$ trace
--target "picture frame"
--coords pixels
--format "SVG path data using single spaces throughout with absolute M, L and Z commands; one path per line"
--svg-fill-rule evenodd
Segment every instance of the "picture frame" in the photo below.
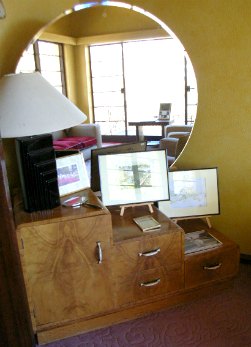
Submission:
M 98 156 L 100 155 L 109 154 L 138 152 L 142 151 L 146 151 L 147 147 L 147 141 L 140 141 L 142 142 L 128 143 L 104 147 L 92 149 L 91 154 L 91 177 L 90 181 L 91 185 L 91 189 L 95 192 L 97 192 L 101 190 L 100 185 L 100 177 L 98 160 Z
M 103 154 L 98 156 L 100 176 L 102 201 L 105 206 L 115 206 L 133 204 L 139 204 L 169 199 L 168 174 L 166 151 L 161 149 L 144 151 L 139 152 Z
M 169 172 L 169 183 L 170 201 L 158 201 L 158 209 L 168 217 L 177 219 L 184 218 L 202 217 L 220 214 L 219 192 L 218 187 L 218 175 L 217 168 L 204 168 L 206 169 L 183 170 Z
M 76 153 L 78 154 L 67 155 L 56 158 L 57 176 L 58 181 L 59 193 L 60 197 L 71 194 L 76 192 L 90 187 L 90 183 L 84 159 L 82 153 Z
M 161 120 L 170 120 L 171 108 L 171 103 L 160 103 L 160 106 L 158 119 Z

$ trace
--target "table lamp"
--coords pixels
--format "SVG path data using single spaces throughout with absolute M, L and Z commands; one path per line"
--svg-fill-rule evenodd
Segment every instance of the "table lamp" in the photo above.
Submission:
M 25 211 L 30 212 L 52 208 L 60 204 L 57 180 L 56 162 L 51 133 L 55 131 L 65 129 L 79 124 L 87 119 L 86 115 L 81 111 L 68 99 L 42 77 L 39 72 L 29 73 L 11 74 L 3 76 L 0 80 L 0 133 L 2 138 L 15 138 L 19 171 Z

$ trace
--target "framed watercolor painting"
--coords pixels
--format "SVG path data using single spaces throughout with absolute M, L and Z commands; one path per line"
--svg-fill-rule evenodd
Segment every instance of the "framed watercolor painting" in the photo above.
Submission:
M 217 168 L 210 168 L 206 169 L 200 169 L 177 171 L 169 172 L 169 179 L 170 201 L 158 201 L 158 209 L 170 218 L 179 218 L 201 216 L 205 216 L 216 215 L 220 213 Z

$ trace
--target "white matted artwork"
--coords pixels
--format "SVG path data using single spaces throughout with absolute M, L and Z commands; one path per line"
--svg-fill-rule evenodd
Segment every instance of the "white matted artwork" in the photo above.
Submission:
M 218 177 L 217 168 L 210 168 L 206 169 L 199 169 L 169 172 L 169 177 L 170 201 L 160 201 L 157 208 L 170 218 L 183 218 L 215 215 L 220 214 L 218 184 Z
M 61 157 L 56 159 L 57 172 L 59 191 L 59 195 L 62 196 L 76 192 L 84 189 L 90 187 L 90 183 L 84 159 L 82 153 L 77 153 L 79 154 L 75 154 Z
M 165 150 L 153 150 L 155 151 L 137 152 L 125 153 L 101 155 L 98 156 L 101 185 L 102 201 L 107 206 L 115 205 L 136 204 L 169 199 L 168 176 L 166 154 Z

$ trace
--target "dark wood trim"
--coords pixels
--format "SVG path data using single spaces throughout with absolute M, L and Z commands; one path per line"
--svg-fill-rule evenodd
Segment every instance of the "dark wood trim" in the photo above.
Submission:
M 30 347 L 35 346 L 34 336 L 32 330 L 24 282 L 22 275 L 20 260 L 18 251 L 16 235 L 7 177 L 2 142 L 0 137 L 0 219 L 1 223 L 0 234 L 0 305 L 0 347 Z
M 243 263 L 247 263 L 251 264 L 251 254 L 245 254 L 241 253 L 240 256 L 240 262 Z

